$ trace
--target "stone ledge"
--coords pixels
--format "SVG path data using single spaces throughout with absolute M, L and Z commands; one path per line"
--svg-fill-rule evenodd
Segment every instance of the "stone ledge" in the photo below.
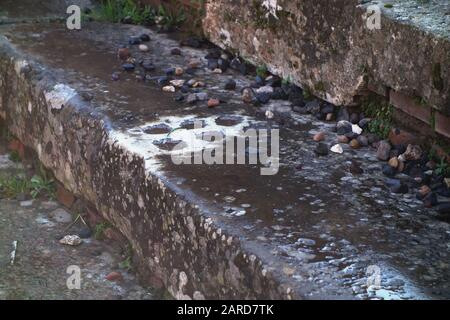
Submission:
M 448 5 L 442 2 L 432 1 L 420 6 L 414 1 L 389 1 L 394 7 L 384 7 L 384 1 L 347 1 L 281 0 L 276 2 L 279 7 L 270 9 L 279 18 L 277 19 L 265 8 L 262 0 L 247 1 L 241 0 L 229 1 L 220 0 L 208 2 L 206 6 L 206 16 L 203 22 L 204 32 L 212 42 L 222 47 L 238 53 L 257 65 L 265 64 L 274 73 L 291 80 L 300 86 L 309 88 L 314 94 L 336 105 L 350 105 L 354 103 L 354 97 L 367 87 L 367 80 L 375 87 L 388 87 L 409 96 L 422 98 L 429 105 L 445 114 L 450 115 L 450 55 L 450 36 L 448 30 L 441 29 L 441 24 L 450 19 L 445 15 Z M 370 31 L 363 16 L 366 12 L 366 6 L 379 3 L 382 13 L 382 29 Z M 436 18 L 430 20 L 429 15 Z M 416 20 L 410 19 L 411 14 Z

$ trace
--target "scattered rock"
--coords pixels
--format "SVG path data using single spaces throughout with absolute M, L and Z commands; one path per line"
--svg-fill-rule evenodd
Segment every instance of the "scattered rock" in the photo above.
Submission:
M 450 178 L 445 178 L 444 181 L 448 189 L 449 188 L 450 190 Z
M 253 92 L 251 88 L 244 88 L 242 92 L 242 100 L 246 103 L 251 103 L 253 100 Z
M 113 81 L 117 81 L 120 80 L 120 73 L 116 72 L 114 72 L 111 76 L 111 80 Z
M 236 81 L 232 79 L 229 79 L 225 84 L 225 90 L 235 90 L 236 88 Z
M 208 108 L 213 108 L 219 105 L 220 104 L 220 100 L 215 98 L 212 98 L 208 100 Z
M 146 71 L 151 72 L 149 71 L 154 71 L 156 69 L 154 65 L 151 61 L 144 61 L 142 64 L 143 69 Z
M 268 110 L 265 112 L 265 115 L 268 120 L 269 119 L 273 119 L 274 117 L 274 113 L 272 111 Z
M 201 61 L 197 59 L 191 59 L 188 64 L 188 68 L 195 69 L 200 67 L 201 63 Z
M 397 179 L 388 179 L 387 178 L 386 183 L 389 187 L 392 193 L 400 194 L 404 194 L 408 192 L 408 186 L 404 184 L 404 183 Z
M 257 92 L 255 96 L 257 101 L 262 104 L 265 104 L 269 102 L 271 98 L 271 93 L 263 92 Z
M 358 126 L 360 125 L 354 124 L 352 126 L 352 132 L 358 135 L 360 135 L 361 134 L 363 130 Z
M 341 154 L 343 153 L 343 149 L 341 145 L 339 144 L 335 144 L 337 145 L 332 146 L 330 150 L 334 153 Z
M 364 135 L 359 135 L 357 139 L 360 145 L 360 146 L 365 147 L 367 147 L 369 145 L 368 138 Z
M 175 80 L 171 80 L 169 83 L 175 87 L 177 88 L 181 88 L 184 85 L 185 81 L 186 80 L 181 79 L 177 79 Z
M 161 89 L 165 92 L 170 92 L 172 93 L 176 91 L 175 87 L 172 85 L 168 86 L 165 86 Z
M 352 174 L 357 175 L 365 173 L 363 172 L 365 171 L 361 168 L 360 163 L 359 164 L 356 160 L 352 160 L 351 164 L 349 169 Z
M 365 129 L 371 120 L 368 118 L 364 118 L 360 120 L 358 124 L 360 128 L 361 127 L 363 129 Z
M 422 185 L 424 186 L 421 186 L 418 192 L 420 200 L 421 199 L 422 199 L 430 193 L 431 191 L 430 187 L 426 185 Z
M 345 144 L 349 143 L 349 141 L 348 137 L 347 137 L 344 135 L 338 135 L 337 137 L 337 141 L 340 143 Z
M 350 122 L 353 124 L 358 124 L 360 119 L 359 120 L 359 115 L 356 113 L 352 113 L 350 116 Z
M 105 279 L 109 281 L 121 281 L 123 279 L 123 275 L 122 277 L 121 273 L 113 271 L 114 272 L 112 272 L 107 275 L 106 275 Z
M 386 176 L 390 177 L 394 177 L 396 173 L 396 170 L 394 168 L 387 164 L 384 164 L 382 167 L 382 173 Z
M 414 144 L 412 145 L 417 144 L 417 137 L 407 131 L 396 128 L 395 128 L 390 131 L 390 132 L 388 137 L 389 141 L 393 146 L 402 145 L 407 146 L 405 145 Z
M 31 207 L 33 204 L 33 200 L 26 200 L 24 201 L 20 201 L 20 206 L 23 207 Z
M 419 160 L 422 156 L 422 149 L 419 147 L 421 146 L 409 144 L 406 149 L 405 153 L 402 154 L 402 158 L 403 158 L 410 161 L 413 160 Z
M 119 59 L 125 61 L 129 58 L 131 57 L 131 56 L 130 52 L 128 48 L 119 48 L 118 50 L 118 54 L 117 54 Z
M 391 145 L 385 140 L 383 140 L 379 142 L 377 151 L 376 155 L 379 160 L 386 161 L 388 160 L 390 155 Z
M 130 37 L 128 43 L 131 45 L 137 45 L 141 44 L 142 40 L 141 41 L 140 37 L 138 37 L 132 36 L 134 37 Z
M 329 147 L 326 143 L 320 142 L 319 143 L 316 147 L 315 152 L 315 153 L 320 156 L 324 156 L 328 155 L 329 151 Z
M 139 47 L 138 47 L 141 52 L 148 52 L 149 50 L 148 46 L 144 44 L 140 44 Z
M 91 232 L 90 228 L 89 228 L 85 226 L 78 232 L 79 237 L 82 239 L 87 239 L 91 237 L 92 236 L 92 232 Z
M 63 237 L 63 238 L 59 240 L 59 243 L 66 245 L 75 246 L 77 246 L 81 244 L 82 242 L 81 238 L 77 235 L 67 235 Z
M 349 121 L 343 120 L 338 121 L 338 122 L 336 126 L 337 130 L 337 134 L 340 135 L 345 135 L 348 133 L 352 132 L 352 125 Z
M 394 168 L 397 169 L 399 165 L 399 161 L 397 157 L 392 157 L 388 162 L 389 165 Z
M 140 40 L 144 42 L 146 42 L 150 41 L 150 36 L 147 34 L 141 34 L 139 37 Z
M 135 65 L 131 63 L 124 63 L 126 64 L 122 64 L 122 67 L 124 70 L 129 72 L 134 70 L 135 69 Z
M 405 167 L 405 166 L 404 162 L 399 160 L 399 163 L 397 169 L 398 172 L 403 172 L 403 171 Z
M 337 119 L 338 121 L 342 121 L 343 120 L 348 122 L 350 119 L 350 117 L 348 111 L 346 107 L 341 107 L 338 114 Z
M 171 51 L 171 55 L 182 55 L 181 49 L 179 48 L 172 48 Z
M 326 119 L 324 120 L 329 121 L 333 121 L 334 117 L 334 114 L 333 113 L 329 113 L 327 114 L 326 115 Z
M 423 202 L 425 207 L 429 208 L 433 207 L 438 204 L 438 202 L 436 194 L 434 192 L 430 192 L 423 198 Z
M 320 132 L 318 133 L 313 136 L 313 140 L 317 142 L 323 141 L 325 138 L 325 132 Z
M 191 104 L 195 103 L 197 101 L 197 97 L 195 93 L 191 93 L 193 94 L 189 94 L 187 97 L 186 101 Z
M 359 149 L 360 147 L 360 145 L 357 139 L 353 139 L 349 142 L 351 143 L 349 144 L 352 149 Z
M 241 74 L 246 75 L 247 73 L 247 67 L 245 63 L 246 62 L 243 62 L 237 57 L 231 61 L 230 66 L 231 68 L 240 72 Z
M 172 131 L 172 128 L 168 125 L 165 123 L 161 123 L 159 124 L 153 125 L 149 127 L 144 129 L 144 132 L 148 134 L 166 134 Z
M 317 100 L 313 100 L 305 104 L 306 111 L 312 114 L 318 114 L 320 111 L 320 101 Z M 297 103 L 298 106 L 301 103 Z M 302 98 L 303 100 L 303 95 Z

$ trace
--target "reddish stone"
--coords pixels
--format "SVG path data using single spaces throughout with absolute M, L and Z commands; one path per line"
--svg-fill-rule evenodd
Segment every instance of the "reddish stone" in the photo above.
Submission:
M 317 142 L 323 141 L 325 138 L 325 134 L 324 132 L 320 132 L 318 133 L 313 136 L 313 140 Z
M 131 56 L 130 52 L 128 48 L 122 48 L 118 49 L 118 58 L 121 60 L 126 60 Z
M 75 201 L 75 197 L 72 193 L 65 189 L 63 185 L 59 183 L 57 183 L 57 187 L 56 196 L 58 201 L 66 207 L 70 209 Z
M 220 101 L 218 99 L 212 98 L 208 100 L 208 107 L 211 108 L 218 106 L 220 103 Z
M 106 280 L 111 281 L 121 281 L 123 279 L 122 275 L 118 272 L 112 271 L 114 272 L 109 273 L 105 278 Z
M 391 130 L 389 134 L 389 138 L 388 138 L 390 143 L 395 146 L 401 145 L 405 145 L 406 146 L 410 144 L 414 144 L 412 145 L 418 144 L 418 140 L 416 136 L 404 130 L 403 130 L 395 128 Z

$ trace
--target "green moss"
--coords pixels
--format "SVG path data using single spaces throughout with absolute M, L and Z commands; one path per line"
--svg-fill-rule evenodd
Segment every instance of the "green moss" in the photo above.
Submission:
M 393 8 L 393 5 L 391 4 L 385 4 L 384 7 L 387 8 Z
M 368 126 L 369 131 L 376 134 L 384 139 L 388 137 L 389 133 L 392 128 L 393 118 L 393 107 L 386 101 L 376 96 L 369 96 L 362 101 L 361 106 L 365 116 L 373 119 Z
M 444 87 L 444 85 L 443 80 L 441 76 L 441 67 L 440 63 L 435 63 L 433 66 L 432 72 L 432 76 L 433 84 L 434 88 L 440 91 L 442 91 Z
M 317 83 L 316 83 L 314 87 L 315 91 L 321 92 L 325 92 L 325 86 L 323 82 L 321 81 Z

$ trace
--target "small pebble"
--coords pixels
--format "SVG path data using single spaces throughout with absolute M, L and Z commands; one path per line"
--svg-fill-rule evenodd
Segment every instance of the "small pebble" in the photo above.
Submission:
M 212 98 L 208 100 L 208 107 L 211 108 L 218 106 L 220 103 L 220 101 L 219 100 L 215 98 Z

